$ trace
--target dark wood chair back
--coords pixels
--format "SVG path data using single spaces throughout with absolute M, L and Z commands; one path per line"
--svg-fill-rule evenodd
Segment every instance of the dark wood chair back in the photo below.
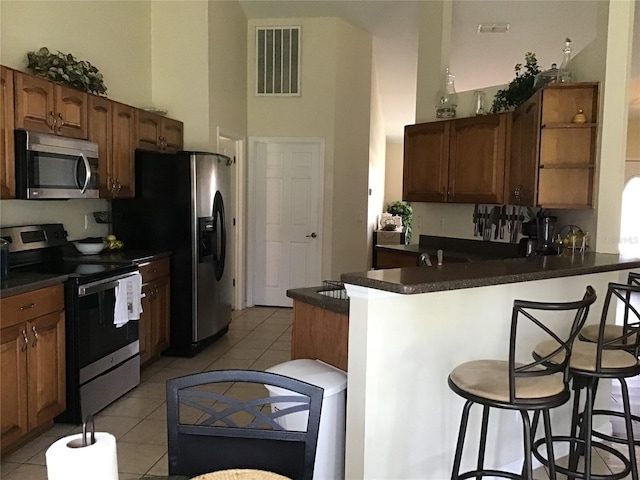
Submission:
M 269 471 L 297 480 L 311 480 L 313 475 L 323 394 L 323 388 L 288 377 L 266 372 L 246 370 L 225 370 L 204 372 L 167 381 L 167 409 L 169 474 L 193 476 L 224 469 L 245 468 Z M 296 415 L 295 430 L 282 427 L 283 416 Z M 269 385 L 280 396 L 270 396 L 265 385 Z

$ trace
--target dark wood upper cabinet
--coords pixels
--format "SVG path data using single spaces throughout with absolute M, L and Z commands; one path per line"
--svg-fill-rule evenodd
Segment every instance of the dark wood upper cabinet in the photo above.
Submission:
M 14 83 L 15 107 L 14 112 L 15 128 L 76 138 L 87 139 L 88 101 L 87 94 L 66 86 L 55 84 L 45 79 L 20 72 L 14 72 Z
M 508 166 L 508 177 L 506 192 L 509 203 L 550 208 L 590 208 L 593 204 L 593 179 L 595 166 L 596 142 L 598 115 L 598 83 L 568 83 L 550 85 L 539 91 L 513 113 L 511 149 Z M 587 122 L 573 123 L 573 118 L 579 111 L 583 112 Z
M 5 199 L 15 198 L 15 166 L 14 133 L 14 119 L 13 112 L 14 98 L 13 71 L 5 67 L 0 67 L 0 198 Z
M 183 126 L 182 122 L 161 116 L 157 114 L 138 109 L 137 108 L 135 113 L 136 123 L 136 148 L 144 150 L 170 153 L 182 150 L 183 146 Z
M 403 201 L 471 203 L 502 203 L 504 188 L 504 168 L 510 122 L 510 114 L 500 114 L 426 123 L 405 127 L 405 139 L 403 185 Z

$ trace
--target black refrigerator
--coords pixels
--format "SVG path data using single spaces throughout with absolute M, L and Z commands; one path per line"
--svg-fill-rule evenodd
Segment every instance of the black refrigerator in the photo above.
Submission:
M 148 249 L 171 252 L 171 310 L 170 347 L 166 354 L 178 356 L 192 356 L 226 332 L 231 319 L 232 277 L 227 260 L 229 249 L 229 223 L 224 203 L 230 197 L 232 160 L 225 155 L 201 152 L 179 152 L 175 155 L 136 151 L 135 164 L 135 199 L 113 199 L 113 232 L 125 245 L 125 249 Z

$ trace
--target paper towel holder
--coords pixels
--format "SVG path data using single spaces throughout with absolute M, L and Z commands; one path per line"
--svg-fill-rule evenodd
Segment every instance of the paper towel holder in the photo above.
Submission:
M 93 415 L 88 415 L 85 419 L 82 426 L 82 439 L 75 439 L 71 441 L 67 444 L 70 448 L 79 448 L 86 447 L 92 445 L 96 443 L 95 434 L 95 427 Z M 87 433 L 91 433 L 90 434 L 90 443 L 87 442 Z M 89 432 L 87 430 L 90 428 Z

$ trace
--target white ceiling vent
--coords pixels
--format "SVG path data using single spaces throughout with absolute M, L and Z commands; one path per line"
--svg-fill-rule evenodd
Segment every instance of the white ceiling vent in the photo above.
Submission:
M 483 24 L 478 24 L 477 33 L 506 33 L 510 27 L 510 23 L 481 23 Z
M 300 96 L 300 39 L 301 27 L 297 26 L 293 27 L 286 27 L 257 27 L 256 34 L 256 49 L 257 69 L 256 94 L 260 96 Z

